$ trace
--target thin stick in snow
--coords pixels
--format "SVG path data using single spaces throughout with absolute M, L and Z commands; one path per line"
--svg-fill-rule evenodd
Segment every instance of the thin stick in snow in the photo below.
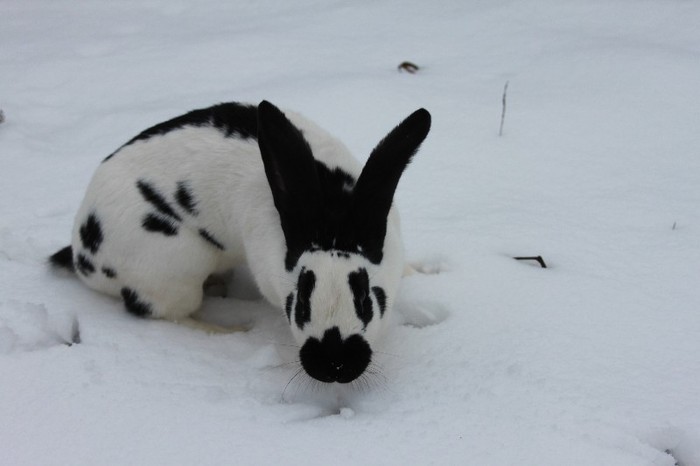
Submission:
M 420 69 L 417 65 L 413 63 L 408 61 L 405 61 L 398 65 L 398 69 L 400 72 L 405 71 L 411 74 L 415 74 Z
M 502 136 L 503 132 L 504 123 L 506 110 L 506 100 L 507 92 L 509 81 L 506 81 L 505 85 L 504 86 L 502 97 L 502 111 L 499 132 L 499 137 Z
M 5 117 L 3 112 L 1 108 L 0 111 L 0 123 L 3 123 L 5 121 Z
M 534 261 L 538 262 L 542 269 L 543 268 L 547 268 L 546 264 L 541 256 L 529 256 L 527 257 L 514 257 L 515 260 L 524 261 Z

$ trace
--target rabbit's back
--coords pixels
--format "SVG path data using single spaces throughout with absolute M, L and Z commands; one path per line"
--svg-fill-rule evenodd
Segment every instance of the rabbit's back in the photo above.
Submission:
M 129 297 L 140 289 L 138 302 L 164 303 L 161 310 L 151 308 L 149 313 L 158 317 L 180 317 L 171 313 L 186 315 L 199 305 L 202 283 L 210 274 L 227 270 L 245 261 L 250 254 L 246 249 L 246 241 L 273 261 L 284 255 L 284 239 L 265 175 L 257 139 L 257 110 L 255 106 L 228 103 L 190 112 L 143 131 L 105 159 L 95 171 L 75 220 L 72 238 L 72 250 L 78 275 L 90 287 L 111 295 L 122 296 L 129 307 Z M 303 116 L 289 112 L 289 117 L 304 134 L 320 164 L 342 172 L 352 182 L 359 174 L 360 166 L 339 141 Z M 263 284 L 262 291 L 271 299 L 271 293 Z

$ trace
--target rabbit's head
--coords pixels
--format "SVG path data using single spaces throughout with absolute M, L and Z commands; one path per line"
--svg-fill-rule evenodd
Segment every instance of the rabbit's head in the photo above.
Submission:
M 362 375 L 372 360 L 373 346 L 390 312 L 404 267 L 403 254 L 396 215 L 391 209 L 394 193 L 401 175 L 430 129 L 430 115 L 424 108 L 416 111 L 394 129 L 375 147 L 358 179 L 336 167 L 329 167 L 316 160 L 304 136 L 276 106 L 264 101 L 258 107 L 258 140 L 267 177 L 286 242 L 285 270 L 290 282 L 284 308 L 294 336 L 300 346 L 300 363 L 310 376 L 323 382 L 349 383 Z

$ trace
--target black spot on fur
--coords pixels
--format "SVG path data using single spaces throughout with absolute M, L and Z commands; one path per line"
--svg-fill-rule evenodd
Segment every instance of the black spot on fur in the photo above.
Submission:
M 177 226 L 172 220 L 155 214 L 147 214 L 142 221 L 142 225 L 145 230 L 152 232 L 161 233 L 166 236 L 175 236 L 178 232 Z
M 143 180 L 138 180 L 136 184 L 137 187 L 145 201 L 149 203 L 159 212 L 164 215 L 172 218 L 178 221 L 182 221 L 182 219 L 173 209 L 160 192 L 151 184 Z
M 188 126 L 200 127 L 205 126 L 211 126 L 219 130 L 227 137 L 237 137 L 243 139 L 257 138 L 257 106 L 234 103 L 223 103 L 207 108 L 194 110 L 182 115 L 149 128 L 133 138 L 105 159 L 105 162 L 113 157 L 124 147 L 141 140 L 146 140 L 154 136 L 164 134 Z
M 372 287 L 372 291 L 379 306 L 380 310 L 380 317 L 383 317 L 386 309 L 386 295 L 382 287 L 374 286 L 376 287 Z
M 76 262 L 76 266 L 79 272 L 86 276 L 86 277 L 90 275 L 95 272 L 95 268 L 93 264 L 87 257 L 82 254 L 78 254 Z
M 97 253 L 103 240 L 103 235 L 100 223 L 95 213 L 88 214 L 86 221 L 80 226 L 79 233 L 83 246 L 93 254 Z
M 365 339 L 360 334 L 354 334 L 343 340 L 337 326 L 327 330 L 321 340 L 311 337 L 305 342 L 300 351 L 300 358 L 302 366 L 309 376 L 324 383 L 348 383 L 358 378 L 365 370 L 371 362 L 372 352 L 371 348 Z
M 294 297 L 294 293 L 290 293 L 287 297 L 286 299 L 285 306 L 285 311 L 289 322 L 291 323 L 291 316 L 292 308 Z
M 54 266 L 58 267 L 62 267 L 72 271 L 74 270 L 73 259 L 73 254 L 71 246 L 66 246 L 49 257 L 49 262 Z
M 297 302 L 295 308 L 295 321 L 298 327 L 303 330 L 306 323 L 310 322 L 311 318 L 311 296 L 315 286 L 316 279 L 313 271 L 302 269 L 298 279 L 297 290 Z
M 102 267 L 101 271 L 106 277 L 112 279 L 112 278 L 116 278 L 117 274 L 115 270 L 109 267 Z
M 182 181 L 177 183 L 177 189 L 175 193 L 175 198 L 178 204 L 189 214 L 195 216 L 199 214 L 196 208 L 196 202 L 193 195 L 191 190 L 187 182 Z
M 124 301 L 125 306 L 128 312 L 137 317 L 148 317 L 152 315 L 152 310 L 150 305 L 141 300 L 137 292 L 132 289 L 124 286 L 121 290 L 121 295 Z
M 198 231 L 201 237 L 210 244 L 220 250 L 225 250 L 225 247 L 217 240 L 206 230 L 202 228 Z
M 356 272 L 351 272 L 348 277 L 349 284 L 352 292 L 355 309 L 358 317 L 366 327 L 373 317 L 372 301 L 369 295 L 369 278 L 366 269 L 361 268 Z

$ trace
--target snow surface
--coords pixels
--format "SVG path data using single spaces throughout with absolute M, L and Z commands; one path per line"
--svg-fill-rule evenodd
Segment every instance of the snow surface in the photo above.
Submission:
M 700 465 L 700 38 L 700 3 L 680 0 L 456 1 L 188 1 L 7 0 L 0 3 L 0 104 L 6 119 L 0 126 L 0 463 L 9 465 L 310 464 L 617 465 Z M 106 155 L 144 128 L 185 111 L 229 100 L 256 102 L 264 98 L 307 115 L 340 137 L 362 160 L 389 129 L 421 105 L 433 113 L 433 130 L 398 188 L 408 257 L 434 273 L 405 278 L 393 326 L 377 359 L 381 372 L 362 385 L 322 387 L 301 375 L 283 313 L 261 301 L 244 270 L 237 273 L 232 298 L 208 298 L 201 316 L 216 323 L 250 323 L 249 333 L 213 336 L 164 322 L 138 320 L 124 313 L 121 303 L 88 290 L 70 275 L 49 271 L 44 258 L 68 243 L 74 214 L 94 169 Z M 504 136 L 498 137 L 503 86 L 509 81 Z M 513 260 L 512 256 L 542 255 L 550 268 Z M 420 65 L 418 74 L 400 73 L 395 67 L 405 59 Z

